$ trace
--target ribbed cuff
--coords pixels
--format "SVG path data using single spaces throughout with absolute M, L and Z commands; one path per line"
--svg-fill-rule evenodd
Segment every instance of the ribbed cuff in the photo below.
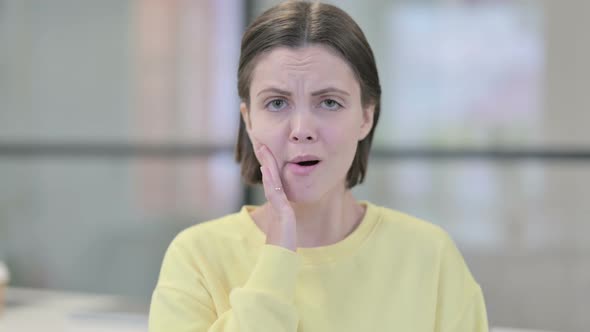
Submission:
M 266 244 L 262 246 L 257 263 L 244 287 L 268 292 L 275 294 L 289 300 L 294 300 L 295 289 L 298 272 L 301 265 L 301 257 L 294 252 L 285 248 L 274 245 Z

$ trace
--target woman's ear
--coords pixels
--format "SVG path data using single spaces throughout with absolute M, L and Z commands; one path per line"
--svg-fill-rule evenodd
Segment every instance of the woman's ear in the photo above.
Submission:
M 245 102 L 241 102 L 240 107 L 240 112 L 243 120 L 245 124 L 246 129 L 248 133 L 249 134 L 251 130 L 251 125 L 248 107 L 247 106 Z
M 363 116 L 359 138 L 358 140 L 360 141 L 364 139 L 370 132 L 373 126 L 374 113 L 375 109 L 375 105 L 371 104 L 367 107 L 363 109 Z

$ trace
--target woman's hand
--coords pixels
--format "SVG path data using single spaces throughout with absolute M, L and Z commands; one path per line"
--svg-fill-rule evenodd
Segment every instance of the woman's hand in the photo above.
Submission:
M 294 212 L 288 200 L 283 187 L 278 166 L 273 154 L 265 145 L 259 145 L 257 152 L 260 161 L 262 165 L 261 169 L 263 185 L 266 199 L 270 203 L 272 218 L 268 226 L 266 243 L 280 246 L 296 252 L 296 221 Z

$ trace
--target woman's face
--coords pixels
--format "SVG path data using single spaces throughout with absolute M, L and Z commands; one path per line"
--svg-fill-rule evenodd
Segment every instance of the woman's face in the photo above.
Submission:
M 356 153 L 357 143 L 369 134 L 373 121 L 373 107 L 362 108 L 359 84 L 347 62 L 334 54 L 332 50 L 324 46 L 315 45 L 299 48 L 277 48 L 261 55 L 253 71 L 250 89 L 250 109 L 242 102 L 241 112 L 255 150 L 261 144 L 266 145 L 274 156 L 285 192 L 291 202 L 311 202 L 320 200 L 329 192 L 336 190 L 344 190 L 346 176 Z

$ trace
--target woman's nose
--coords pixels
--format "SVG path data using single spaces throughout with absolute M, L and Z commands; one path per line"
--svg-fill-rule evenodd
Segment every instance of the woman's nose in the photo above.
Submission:
M 295 112 L 299 114 L 294 114 L 292 120 L 291 131 L 289 141 L 296 143 L 309 143 L 317 141 L 317 132 L 313 122 L 313 114 L 306 114 L 309 112 Z

